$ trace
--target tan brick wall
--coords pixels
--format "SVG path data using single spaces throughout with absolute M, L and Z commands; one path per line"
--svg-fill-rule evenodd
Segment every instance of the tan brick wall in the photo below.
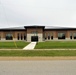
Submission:
M 15 31 L 14 34 L 14 38 L 17 38 L 18 32 L 20 35 L 21 33 L 23 37 L 25 33 L 27 36 L 26 31 Z
M 1 31 L 0 30 L 0 34 L 1 38 L 5 39 L 7 33 L 8 35 L 9 33 L 13 34 L 13 38 L 17 38 L 18 32 L 20 35 L 21 33 L 23 37 L 25 33 L 26 35 L 26 31 L 10 31 L 12 32 L 8 31 L 3 31 L 5 32 Z
M 58 34 L 59 32 L 63 32 L 66 33 L 66 38 L 70 38 L 70 33 L 74 33 L 75 32 L 76 34 L 76 30 L 65 30 L 57 31 L 59 30 L 55 31 L 50 30 L 48 31 L 44 31 L 44 36 L 46 32 L 46 36 L 48 37 L 48 33 L 52 34 L 53 32 L 53 37 L 56 38 L 58 38 Z
M 75 32 L 76 34 L 76 30 L 69 30 L 68 33 L 68 38 L 70 35 L 70 33 L 74 34 Z M 74 36 L 75 35 L 73 35 L 73 36 Z
M 1 38 L 4 38 L 4 32 L 0 31 L 0 34 Z
M 27 41 L 30 42 L 31 42 L 31 36 L 36 36 L 37 35 L 38 37 L 39 42 L 43 41 L 43 28 L 27 28 Z M 34 34 L 33 32 L 37 32 L 37 34 L 36 33 Z
M 50 31 L 44 31 L 44 37 L 46 32 L 46 36 L 47 38 L 49 33 L 51 37 L 52 36 L 54 36 L 52 37 L 57 38 L 57 32 L 56 31 L 52 31 L 48 30 Z
M 28 28 L 27 31 L 28 34 L 36 31 L 39 33 L 42 33 L 43 31 L 43 29 L 41 28 Z
M 66 33 L 66 38 L 70 38 L 70 33 L 76 33 L 76 30 L 63 30 L 57 31 L 59 30 L 55 31 L 57 30 L 48 30 L 47 32 L 45 29 L 43 33 L 43 28 L 27 28 L 27 32 L 26 30 L 24 31 L 0 31 L 0 34 L 1 38 L 5 38 L 5 35 L 8 33 L 12 33 L 14 38 L 17 38 L 18 32 L 20 35 L 21 33 L 23 37 L 25 33 L 27 37 L 27 34 L 31 34 L 31 33 L 36 31 L 39 32 L 37 33 L 41 35 L 38 35 L 42 37 L 43 40 L 43 35 L 44 37 L 46 32 L 46 37 L 48 37 L 48 33 L 52 36 L 53 34 L 53 38 L 58 38 L 58 32 L 62 32 Z

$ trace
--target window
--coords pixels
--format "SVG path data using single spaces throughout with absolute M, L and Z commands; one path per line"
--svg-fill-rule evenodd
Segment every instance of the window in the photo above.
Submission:
M 19 40 L 19 32 L 17 35 L 17 39 Z
M 51 40 L 53 40 L 53 33 L 51 33 Z
M 33 31 L 32 34 L 34 34 L 36 37 L 38 33 L 37 31 Z
M 50 40 L 50 34 L 48 32 L 48 40 Z
M 22 33 L 21 35 L 21 41 L 23 38 Z
M 48 36 L 48 40 L 50 40 L 50 36 Z
M 8 33 L 10 34 L 6 34 L 6 40 L 13 40 L 12 34 Z
M 76 39 L 76 33 L 74 33 L 74 39 Z
M 24 34 L 24 40 L 26 40 L 26 34 Z
M 46 34 L 46 32 L 44 38 L 45 36 L 45 41 L 47 39 Z
M 47 39 L 45 36 L 45 41 Z
M 65 39 L 65 33 L 58 33 L 58 39 Z
M 52 41 L 53 40 L 53 36 L 51 36 Z
M 70 33 L 70 39 L 72 39 L 72 33 Z

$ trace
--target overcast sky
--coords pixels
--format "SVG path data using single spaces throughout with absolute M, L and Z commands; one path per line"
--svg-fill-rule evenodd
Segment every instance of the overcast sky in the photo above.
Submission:
M 53 26 L 59 26 L 76 27 L 76 0 L 0 0 L 0 27 L 6 27 L 17 26 L 32 25 L 38 25 Z

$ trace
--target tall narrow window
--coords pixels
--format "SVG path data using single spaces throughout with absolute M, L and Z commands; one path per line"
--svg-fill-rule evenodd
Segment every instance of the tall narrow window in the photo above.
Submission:
M 65 39 L 65 33 L 60 33 L 62 32 L 58 33 L 58 39 Z
M 17 35 L 17 39 L 19 40 L 19 32 Z
M 70 33 L 70 39 L 72 39 L 72 33 Z
M 47 39 L 46 34 L 45 32 L 45 41 Z
M 50 40 L 50 34 L 48 32 L 48 40 Z
M 21 41 L 23 38 L 22 33 L 21 35 Z
M 53 40 L 53 33 L 51 33 L 51 40 Z
M 53 36 L 51 36 L 52 41 L 53 40 Z
M 24 40 L 26 40 L 26 34 L 24 34 Z

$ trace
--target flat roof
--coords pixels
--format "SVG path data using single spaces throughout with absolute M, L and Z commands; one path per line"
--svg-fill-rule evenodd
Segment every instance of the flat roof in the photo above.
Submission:
M 24 28 L 45 28 L 45 26 L 40 26 L 35 25 L 31 26 L 24 26 Z
M 27 30 L 23 27 L 13 27 L 9 28 L 1 28 L 0 31 L 22 31 Z
M 10 30 L 15 31 L 21 31 L 19 30 L 23 31 L 27 29 L 28 28 L 43 28 L 45 30 L 76 30 L 76 28 L 65 27 L 61 27 L 51 26 L 42 26 L 35 25 L 31 26 L 27 26 L 17 27 L 5 28 L 1 28 L 0 31 L 12 31 Z

